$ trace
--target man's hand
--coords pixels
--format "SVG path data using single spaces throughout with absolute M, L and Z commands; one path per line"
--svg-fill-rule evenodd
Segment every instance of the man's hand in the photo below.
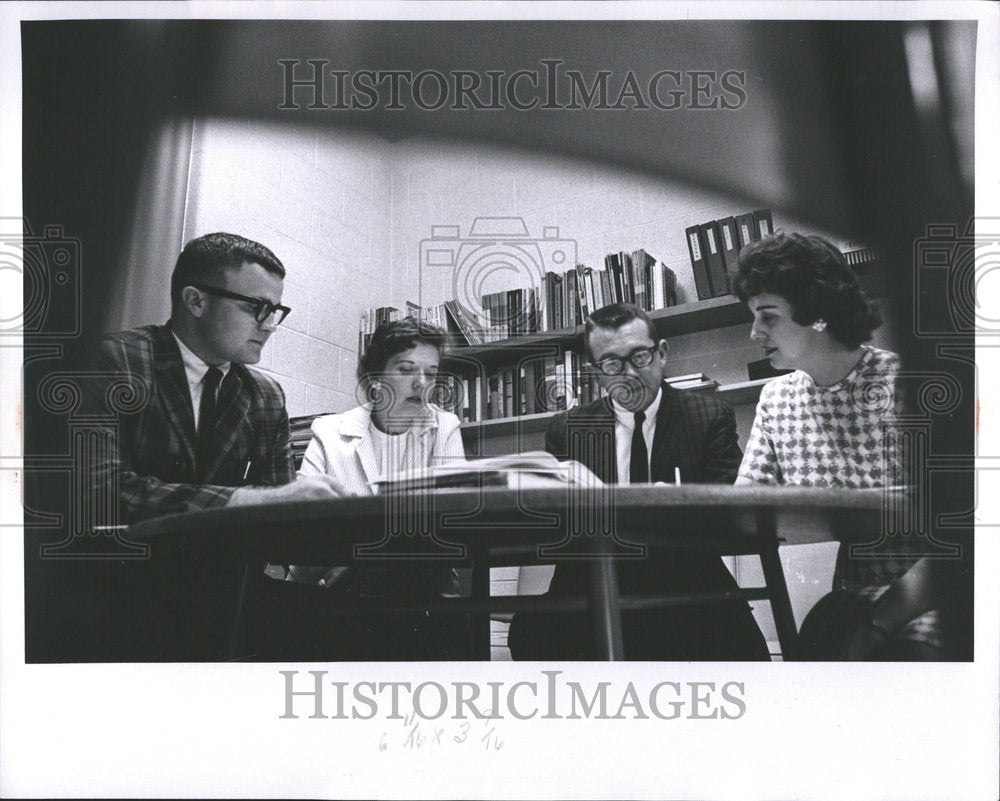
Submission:
M 601 479 L 597 476 L 588 468 L 580 462 L 573 460 L 560 463 L 566 470 L 566 476 L 568 483 L 589 488 L 594 488 L 603 486 Z
M 326 475 L 313 475 L 300 478 L 293 482 L 276 488 L 260 488 L 246 487 L 237 489 L 229 499 L 227 506 L 239 506 L 307 500 L 319 500 L 354 495 L 334 478 Z

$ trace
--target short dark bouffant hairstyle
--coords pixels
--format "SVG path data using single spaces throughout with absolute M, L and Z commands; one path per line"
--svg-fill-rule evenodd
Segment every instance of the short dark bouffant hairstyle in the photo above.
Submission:
M 360 384 L 367 389 L 372 378 L 385 370 L 388 360 L 393 356 L 413 348 L 418 343 L 428 344 L 436 348 L 442 356 L 447 343 L 448 335 L 442 328 L 410 316 L 402 319 L 381 324 L 374 332 L 368 345 L 359 360 L 357 371 L 357 378 Z
M 589 350 L 589 337 L 595 328 L 610 329 L 618 329 L 636 319 L 641 320 L 645 323 L 651 340 L 655 343 L 659 341 L 655 328 L 648 314 L 639 306 L 629 303 L 615 303 L 596 310 L 590 314 L 586 322 L 583 340 L 583 346 L 591 359 L 593 355 Z
M 201 236 L 187 243 L 177 260 L 171 279 L 171 300 L 174 307 L 180 306 L 182 289 L 189 284 L 215 280 L 223 270 L 240 268 L 246 262 L 258 264 L 268 271 L 281 277 L 285 278 L 285 268 L 279 259 L 264 245 L 235 234 L 218 232 Z
M 791 305 L 793 321 L 800 325 L 809 325 L 820 319 L 827 323 L 827 331 L 840 342 L 850 348 L 855 348 L 871 338 L 872 333 L 882 322 L 880 315 L 866 297 L 855 274 L 837 248 L 821 237 L 779 232 L 746 245 L 740 252 L 738 272 L 733 282 L 733 291 L 743 303 L 755 296 L 765 293 L 781 296 Z

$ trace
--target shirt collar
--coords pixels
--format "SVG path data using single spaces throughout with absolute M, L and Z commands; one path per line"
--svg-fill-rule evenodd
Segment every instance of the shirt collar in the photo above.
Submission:
M 615 416 L 617 422 L 630 428 L 634 427 L 634 412 L 630 411 L 619 405 L 617 401 L 612 398 L 612 406 Z M 655 420 L 662 397 L 662 387 L 660 387 L 655 397 L 650 405 L 645 410 L 645 421 Z
M 340 417 L 340 435 L 351 437 L 366 437 L 369 433 L 369 427 L 375 428 L 371 420 L 373 405 L 370 401 L 343 414 Z M 417 419 L 410 431 L 417 430 L 421 432 L 436 430 L 439 426 L 438 415 L 443 411 L 433 404 L 429 404 L 426 416 Z
M 174 331 L 170 331 L 178 345 L 181 355 L 189 385 L 194 386 L 200 383 L 209 369 L 211 367 L 199 357 L 189 348 L 185 344 Z M 222 371 L 224 379 L 231 367 L 231 361 L 215 366 Z

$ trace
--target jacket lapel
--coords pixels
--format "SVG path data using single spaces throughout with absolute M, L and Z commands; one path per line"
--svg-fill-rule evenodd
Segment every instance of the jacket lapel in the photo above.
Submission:
M 650 477 L 652 481 L 663 481 L 672 484 L 675 480 L 674 467 L 678 465 L 678 457 L 682 452 L 684 436 L 684 422 L 678 400 L 677 391 L 664 384 L 658 413 L 652 449 Z
M 615 439 L 615 418 L 610 398 L 606 396 L 567 415 L 567 456 L 584 464 L 605 483 L 612 484 L 617 482 L 617 453 Z
M 167 419 L 176 432 L 188 463 L 194 465 L 196 440 L 194 416 L 190 391 L 180 351 L 168 325 L 155 332 L 153 346 L 157 393 L 166 414 Z
M 218 397 L 215 429 L 212 434 L 212 448 L 213 458 L 208 468 L 204 473 L 204 480 L 209 483 L 236 445 L 243 430 L 251 402 L 249 388 L 241 365 L 232 364 L 220 388 Z
M 373 444 L 369 432 L 371 417 L 371 404 L 365 404 L 344 414 L 340 427 L 340 435 L 345 438 L 354 441 L 354 448 L 361 467 L 369 484 L 373 484 L 379 476 Z

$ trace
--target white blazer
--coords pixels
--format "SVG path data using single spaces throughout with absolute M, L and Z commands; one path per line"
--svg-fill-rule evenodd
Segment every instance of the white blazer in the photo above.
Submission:
M 373 483 L 379 476 L 374 449 L 369 430 L 372 408 L 371 404 L 366 404 L 343 413 L 319 417 L 311 423 L 313 437 L 308 446 L 298 473 L 301 476 L 324 474 L 332 476 L 342 483 L 346 489 L 360 495 L 372 495 L 375 491 Z M 432 414 L 428 416 L 418 436 L 423 464 L 430 466 L 465 459 L 459 417 L 432 404 L 428 406 Z

